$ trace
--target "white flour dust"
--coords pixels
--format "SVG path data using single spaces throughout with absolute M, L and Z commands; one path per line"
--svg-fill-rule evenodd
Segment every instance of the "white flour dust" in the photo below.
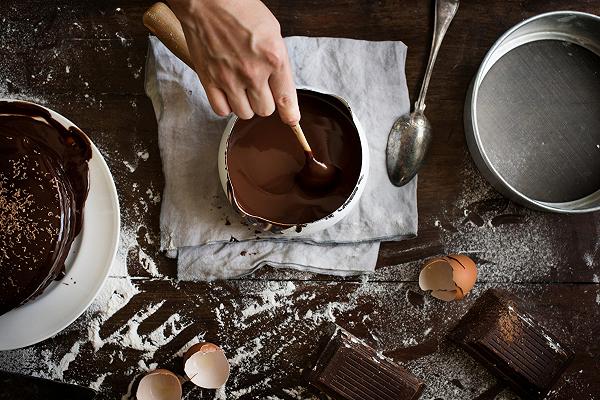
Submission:
M 434 220 L 433 224 L 441 230 L 441 238 L 447 253 L 466 253 L 478 262 L 478 281 L 499 282 L 513 282 L 538 281 L 550 276 L 559 265 L 562 248 L 552 240 L 556 236 L 557 232 L 548 221 L 546 214 L 519 207 L 505 199 L 490 186 L 475 168 L 468 158 L 461 173 L 463 184 L 460 197 L 456 203 L 442 210 L 441 216 Z

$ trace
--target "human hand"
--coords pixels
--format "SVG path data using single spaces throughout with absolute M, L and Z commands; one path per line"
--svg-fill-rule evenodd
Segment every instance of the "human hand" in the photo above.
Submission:
M 182 25 L 195 69 L 206 92 L 212 108 L 219 116 L 225 116 L 232 112 L 242 119 L 249 119 L 255 114 L 262 116 L 269 116 L 277 109 L 283 122 L 290 125 L 296 125 L 300 118 L 296 92 L 286 47 L 281 35 L 279 23 L 265 5 L 260 0 L 171 0 L 170 4 Z

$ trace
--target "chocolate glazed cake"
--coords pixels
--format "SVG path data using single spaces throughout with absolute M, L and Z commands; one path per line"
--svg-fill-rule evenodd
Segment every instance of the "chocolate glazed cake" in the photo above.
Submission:
M 64 263 L 72 244 L 82 227 L 83 210 L 88 191 L 88 162 L 91 157 L 91 146 L 85 135 L 75 127 L 67 129 L 51 117 L 48 111 L 36 105 L 20 102 L 0 102 L 0 316 L 40 295 L 51 282 L 64 274 Z

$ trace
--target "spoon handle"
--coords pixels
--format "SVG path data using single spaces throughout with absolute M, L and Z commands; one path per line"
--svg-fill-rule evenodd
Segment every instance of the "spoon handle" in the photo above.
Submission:
M 430 54 L 425 75 L 423 81 L 418 100 L 415 104 L 415 112 L 422 113 L 425 108 L 425 98 L 429 84 L 432 72 L 437 56 L 441 44 L 449 26 L 459 7 L 459 0 L 436 0 L 435 27 Z
M 146 11 L 143 16 L 143 23 L 163 44 L 192 69 L 194 68 L 181 24 L 171 9 L 165 3 L 157 2 Z
M 298 124 L 290 126 L 293 131 L 296 135 L 296 136 L 304 151 L 307 152 L 312 153 L 311 147 L 310 146 L 305 136 L 299 123 Z

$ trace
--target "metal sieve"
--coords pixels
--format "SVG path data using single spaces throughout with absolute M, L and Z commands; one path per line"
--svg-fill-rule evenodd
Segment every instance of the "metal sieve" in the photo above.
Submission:
M 468 91 L 465 108 L 465 133 L 470 152 L 478 168 L 490 183 L 501 193 L 522 205 L 542 210 L 565 213 L 580 213 L 600 210 L 600 17 L 580 12 L 559 11 L 544 14 L 525 20 L 508 31 L 494 44 L 484 59 Z

